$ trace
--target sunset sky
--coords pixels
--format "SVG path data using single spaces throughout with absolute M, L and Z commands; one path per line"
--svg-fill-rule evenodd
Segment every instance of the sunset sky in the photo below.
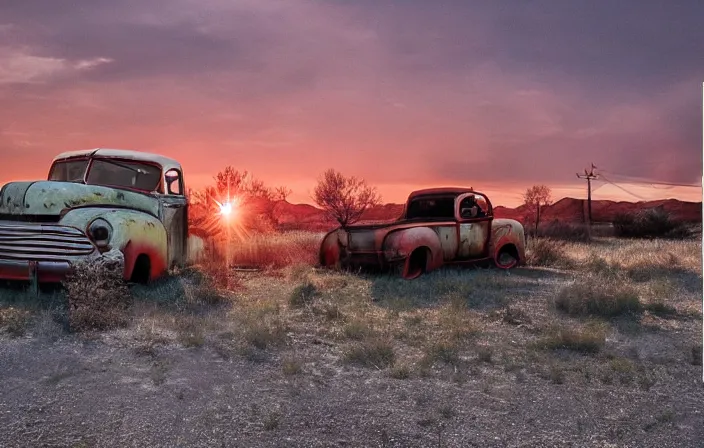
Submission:
M 595 182 L 594 198 L 631 200 L 675 197 L 701 201 L 701 187 L 673 187 L 630 184 L 628 176 L 663 182 L 702 185 L 702 83 L 704 79 L 704 1 L 484 1 L 110 0 L 4 0 L 0 4 L 0 181 L 45 178 L 51 158 L 60 151 L 98 147 L 126 148 L 161 153 L 182 160 L 191 187 L 202 187 L 226 164 L 248 171 L 271 185 L 286 184 L 294 190 L 291 202 L 308 202 L 317 176 L 329 166 L 349 175 L 359 175 L 378 188 L 385 202 L 401 202 L 411 189 L 442 185 L 472 186 L 489 193 L 496 204 L 519 205 L 522 190 L 538 182 L 553 186 L 555 196 L 585 197 L 586 184 L 574 175 L 593 163 L 629 193 L 611 184 Z

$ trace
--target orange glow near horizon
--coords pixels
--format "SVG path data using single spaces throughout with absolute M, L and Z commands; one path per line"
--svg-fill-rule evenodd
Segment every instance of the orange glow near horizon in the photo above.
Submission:
M 491 183 L 473 183 L 469 185 L 459 182 L 440 181 L 432 183 L 406 184 L 378 184 L 368 183 L 376 186 L 382 198 L 382 203 L 404 203 L 409 193 L 414 190 L 442 186 L 470 186 L 488 195 L 494 206 L 517 207 L 523 203 L 522 194 L 530 185 Z M 630 194 L 612 185 L 594 181 L 592 188 L 592 200 L 601 200 L 633 202 L 673 199 L 690 202 L 701 202 L 703 197 L 702 187 L 665 187 L 640 184 L 621 184 Z M 291 203 L 315 205 L 311 195 L 317 179 L 306 178 L 284 181 L 279 178 L 279 182 L 275 182 L 276 176 L 258 176 L 265 184 L 271 186 L 284 185 L 292 189 L 292 193 L 287 200 Z M 586 186 L 576 183 L 572 185 L 551 185 L 553 202 L 568 197 L 579 199 L 586 199 Z M 221 202 L 214 199 L 217 206 L 217 213 L 231 219 L 238 214 L 239 203 L 237 197 L 229 200 L 225 199 Z M 195 174 L 190 176 L 186 174 L 187 188 L 200 190 L 212 184 L 213 176 L 208 174 Z M 37 180 L 37 177 L 25 176 L 20 178 L 1 180 L 0 185 L 13 181 Z

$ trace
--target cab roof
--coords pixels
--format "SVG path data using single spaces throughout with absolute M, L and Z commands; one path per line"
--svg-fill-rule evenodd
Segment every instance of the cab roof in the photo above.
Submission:
M 59 154 L 53 159 L 52 163 L 60 160 L 79 157 L 95 157 L 116 158 L 158 163 L 166 170 L 174 168 L 181 170 L 181 164 L 174 159 L 157 154 L 132 150 L 104 148 L 96 148 L 84 150 L 70 151 Z
M 475 191 L 470 187 L 439 187 L 437 188 L 433 188 L 417 190 L 410 193 L 408 200 L 410 200 L 420 196 L 433 195 L 458 195 L 466 193 L 474 192 L 478 194 L 482 194 Z

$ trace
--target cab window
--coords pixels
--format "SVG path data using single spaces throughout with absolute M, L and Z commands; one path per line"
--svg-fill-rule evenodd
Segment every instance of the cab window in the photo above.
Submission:
M 470 195 L 461 200 L 460 207 L 460 217 L 463 219 L 470 219 L 486 217 L 489 213 L 487 200 L 483 196 L 477 195 Z

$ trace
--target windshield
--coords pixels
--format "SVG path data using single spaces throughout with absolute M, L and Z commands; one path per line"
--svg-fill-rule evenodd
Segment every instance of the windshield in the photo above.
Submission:
M 72 160 L 56 162 L 52 167 L 49 176 L 50 181 L 81 182 L 83 181 L 88 163 L 87 159 L 83 160 Z
M 94 159 L 89 171 L 87 180 L 87 184 L 132 188 L 147 191 L 155 191 L 160 182 L 161 169 L 153 165 L 149 164 L 131 161 L 116 161 L 105 159 Z
M 455 216 L 455 196 L 434 196 L 430 197 L 418 198 L 411 201 L 408 205 L 406 219 L 419 219 L 417 218 L 431 219 L 454 220 Z

